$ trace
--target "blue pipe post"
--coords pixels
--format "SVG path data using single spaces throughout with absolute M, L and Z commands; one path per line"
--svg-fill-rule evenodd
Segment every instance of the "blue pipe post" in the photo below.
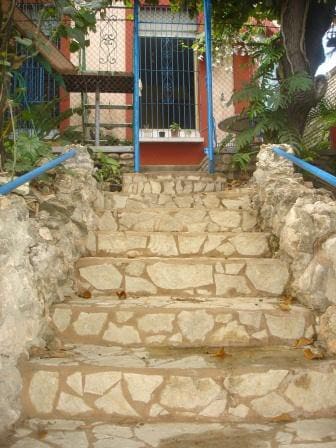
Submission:
M 139 29 L 139 0 L 134 0 L 134 30 L 133 53 L 133 61 L 134 81 L 133 104 L 133 133 L 134 155 L 135 159 L 134 164 L 134 170 L 136 173 L 140 172 L 140 141 L 139 137 L 140 127 L 140 78 L 139 74 L 140 64 L 139 60 L 140 58 L 140 52 Z
M 76 150 L 70 150 L 62 155 L 25 174 L 11 181 L 4 185 L 0 186 L 0 196 L 5 195 L 9 193 L 16 188 L 33 179 L 46 172 L 47 171 L 56 167 L 65 161 L 75 156 L 76 154 Z
M 328 183 L 334 187 L 336 187 L 336 177 L 329 173 L 324 171 L 317 167 L 308 163 L 292 154 L 285 151 L 279 147 L 273 148 L 273 152 L 279 156 L 285 158 L 304 170 Z
M 207 112 L 208 134 L 208 148 L 205 150 L 208 156 L 209 164 L 209 173 L 214 173 L 215 169 L 214 156 L 214 139 L 213 141 L 214 133 L 213 110 L 213 96 L 212 73 L 212 29 L 211 25 L 212 7 L 212 0 L 204 0 L 204 9 L 205 31 L 206 55 L 206 74 L 207 96 Z

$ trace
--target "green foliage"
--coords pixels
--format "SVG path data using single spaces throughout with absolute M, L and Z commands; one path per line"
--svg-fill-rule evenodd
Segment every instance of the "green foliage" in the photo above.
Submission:
M 60 113 L 55 114 L 55 108 L 59 103 L 59 99 L 54 99 L 54 100 L 47 102 L 30 106 L 30 107 L 23 110 L 19 116 L 23 122 L 27 122 L 28 123 L 32 122 L 34 126 L 34 131 L 36 135 L 40 138 L 44 138 L 48 136 L 53 131 L 59 127 L 60 123 L 64 120 L 69 118 L 75 114 L 81 114 L 82 110 L 81 108 L 69 109 Z
M 120 183 L 121 180 L 120 175 L 120 165 L 118 161 L 110 157 L 109 157 L 102 153 L 98 153 L 97 156 L 97 163 L 96 161 L 97 169 L 95 172 L 94 176 L 98 182 Z
M 22 174 L 29 171 L 38 166 L 42 159 L 49 158 L 51 157 L 51 152 L 50 147 L 47 143 L 42 141 L 36 136 L 31 136 L 25 133 L 21 133 L 16 140 L 8 140 L 5 145 L 5 147 L 8 157 L 4 168 L 9 171 L 11 175 Z
M 262 135 L 265 142 L 272 142 L 287 143 L 292 145 L 302 152 L 304 150 L 302 138 L 297 129 L 293 126 L 288 118 L 287 109 L 295 97 L 298 92 L 303 93 L 312 89 L 313 83 L 311 77 L 306 73 L 297 73 L 283 80 L 277 82 L 270 76 L 271 70 L 267 69 L 266 63 L 262 70 L 259 68 L 252 82 L 244 87 L 241 91 L 234 94 L 230 102 L 238 102 L 245 101 L 248 105 L 244 113 L 251 120 L 251 127 L 237 135 L 236 144 L 239 149 L 244 148 L 253 143 L 256 138 Z M 271 59 L 271 63 L 273 66 L 273 59 Z
M 257 153 L 257 151 L 252 151 L 248 152 L 239 152 L 235 153 L 232 157 L 232 165 L 239 168 L 242 171 L 246 171 L 251 160 L 251 157 Z
M 169 128 L 170 128 L 171 131 L 177 132 L 181 130 L 181 128 L 179 124 L 175 122 L 172 122 Z
M 308 124 L 313 121 L 323 126 L 323 128 L 328 129 L 332 127 L 336 126 L 336 104 L 332 101 L 325 98 L 320 101 L 316 107 L 311 110 L 308 119 Z

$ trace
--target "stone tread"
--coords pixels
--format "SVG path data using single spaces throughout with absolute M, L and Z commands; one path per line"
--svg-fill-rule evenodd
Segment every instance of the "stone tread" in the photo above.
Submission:
M 336 448 L 336 419 L 295 420 L 282 423 L 252 424 L 229 423 L 225 424 L 215 423 L 149 423 L 138 425 L 120 425 L 101 421 L 89 422 L 81 420 L 49 420 L 31 419 L 21 424 L 4 445 L 0 445 L 7 448 L 78 448 L 224 448 L 278 448 Z
M 213 208 L 209 209 L 203 208 L 168 208 L 164 208 L 157 208 L 135 209 L 103 210 L 97 210 L 98 224 L 98 230 L 119 231 L 127 230 L 131 231 L 148 232 L 212 232 L 252 232 L 257 230 L 256 210 Z
M 150 298 L 144 297 L 133 298 L 128 296 L 126 300 L 108 297 L 97 299 L 73 299 L 54 306 L 51 315 L 57 336 L 65 341 L 106 345 L 135 346 L 215 347 L 222 346 L 251 346 L 292 344 L 301 337 L 312 338 L 315 334 L 315 323 L 314 314 L 306 308 L 299 305 L 292 305 L 289 311 L 280 310 L 278 299 L 270 298 L 245 298 L 227 299 L 194 297 L 190 299 L 163 296 Z
M 129 193 L 166 193 L 171 194 L 182 193 L 206 192 L 221 191 L 227 187 L 227 179 L 221 174 L 210 175 L 206 173 L 184 172 L 167 173 L 161 172 L 150 172 L 152 173 L 138 174 L 123 174 L 123 191 Z
M 100 295 L 115 292 L 121 289 L 130 295 L 166 295 L 177 294 L 183 296 L 201 296 L 236 297 L 279 296 L 284 292 L 289 277 L 287 264 L 276 258 L 211 258 L 207 257 L 183 258 L 171 258 L 149 257 L 132 260 L 128 258 L 96 257 L 81 258 L 76 264 L 77 287 L 79 291 L 84 289 Z
M 208 193 L 166 194 L 145 193 L 141 194 L 129 194 L 121 192 L 116 193 L 108 192 L 104 192 L 104 197 L 99 199 L 96 204 L 96 208 L 115 209 L 136 208 L 161 207 L 182 208 L 180 207 L 201 208 L 212 208 L 216 207 L 225 208 L 241 208 L 245 209 L 251 206 L 250 194 L 250 190 L 246 189 L 239 193 L 236 191 L 227 191 Z
M 94 418 L 101 420 L 124 417 L 136 421 L 154 421 L 171 420 L 219 422 L 238 421 L 271 421 L 275 419 L 293 419 L 334 417 L 336 409 L 336 359 L 326 359 L 315 361 L 306 360 L 301 349 L 278 348 L 266 349 L 230 349 L 227 356 L 216 356 L 215 350 L 186 350 L 106 347 L 87 345 L 65 346 L 61 356 L 58 351 L 55 358 L 52 352 L 46 353 L 47 358 L 34 357 L 21 365 L 23 376 L 23 414 L 29 417 L 54 418 Z
M 259 232 L 246 232 L 239 234 L 232 232 L 226 232 L 208 234 L 203 232 L 183 232 L 179 233 L 167 232 L 139 232 L 125 231 L 121 232 L 105 231 L 100 231 L 91 234 L 88 244 L 88 249 L 91 256 L 129 256 L 130 258 L 159 256 L 170 257 L 182 256 L 229 257 L 266 257 L 271 255 L 270 244 L 270 234 Z

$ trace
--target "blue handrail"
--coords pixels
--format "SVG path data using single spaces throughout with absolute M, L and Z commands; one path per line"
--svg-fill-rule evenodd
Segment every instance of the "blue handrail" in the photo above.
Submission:
M 204 151 L 208 155 L 209 165 L 209 173 L 214 173 L 215 169 L 214 152 L 214 144 L 213 137 L 214 133 L 213 128 L 214 125 L 213 120 L 213 94 L 212 71 L 212 30 L 211 26 L 212 6 L 212 0 L 204 0 L 204 11 L 205 33 L 206 55 L 206 75 L 207 97 L 207 112 L 208 134 L 208 148 Z
M 41 166 L 11 181 L 4 185 L 0 186 L 0 196 L 8 194 L 16 188 L 33 179 L 46 172 L 47 171 L 56 167 L 65 161 L 75 156 L 77 151 L 73 149 L 69 151 L 54 159 L 49 161 Z
M 139 0 L 134 0 L 134 10 L 133 53 L 133 63 L 134 81 L 133 104 L 133 133 L 134 155 L 134 172 L 139 174 L 140 170 L 140 140 L 139 136 L 140 128 L 140 49 L 139 26 Z
M 282 157 L 292 162 L 299 167 L 310 173 L 315 176 L 321 179 L 336 188 L 336 177 L 329 173 L 319 168 L 304 161 L 292 154 L 285 151 L 279 147 L 274 147 L 273 152 Z

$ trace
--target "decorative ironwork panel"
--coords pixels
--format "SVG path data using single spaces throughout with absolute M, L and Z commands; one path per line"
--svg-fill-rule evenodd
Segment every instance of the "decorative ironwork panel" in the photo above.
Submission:
M 172 69 L 173 63 L 173 57 L 174 51 L 173 40 L 170 38 L 163 38 L 162 41 L 162 51 L 161 55 L 162 75 L 162 82 L 163 86 L 162 97 L 162 104 L 174 104 L 174 74 Z
M 101 70 L 111 70 L 117 61 L 118 34 L 117 28 L 118 20 L 118 16 L 112 12 L 114 11 L 108 8 L 106 16 L 102 17 L 100 23 L 100 34 L 99 57 L 99 65 Z

